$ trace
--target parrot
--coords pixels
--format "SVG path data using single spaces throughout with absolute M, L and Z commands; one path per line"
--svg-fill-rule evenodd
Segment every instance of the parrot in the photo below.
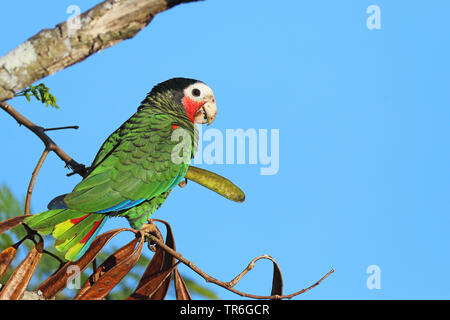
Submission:
M 29 228 L 44 235 L 51 234 L 55 239 L 55 248 L 64 254 L 66 260 L 75 261 L 83 256 L 109 217 L 125 217 L 133 229 L 140 229 L 154 211 L 162 205 L 173 188 L 183 181 L 191 160 L 195 155 L 198 139 L 197 123 L 211 125 L 217 114 L 216 102 L 212 89 L 202 81 L 186 78 L 173 78 L 156 85 L 146 96 L 134 114 L 106 139 L 100 148 L 86 174 L 70 193 L 61 195 L 53 199 L 48 205 L 48 210 L 28 217 L 23 221 Z

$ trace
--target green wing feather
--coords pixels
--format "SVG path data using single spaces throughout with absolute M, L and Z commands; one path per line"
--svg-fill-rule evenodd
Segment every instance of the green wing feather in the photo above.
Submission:
M 152 110 L 142 110 L 126 122 L 122 127 L 117 130 L 117 134 L 111 135 L 109 143 L 105 142 L 95 160 L 93 168 L 89 175 L 78 184 L 71 193 L 64 197 L 64 201 L 69 209 L 85 212 L 95 212 L 108 209 L 127 200 L 150 199 L 168 191 L 183 178 L 188 166 L 187 164 L 175 164 L 172 160 L 172 151 L 177 142 L 171 140 L 173 130 L 171 126 L 174 120 L 172 116 L 165 114 L 151 114 Z
M 52 210 L 46 211 L 39 214 L 27 217 L 24 221 L 29 227 L 45 235 L 49 234 L 54 230 L 54 226 L 67 220 L 72 219 L 78 218 L 86 214 L 75 210 L 65 209 L 56 209 Z

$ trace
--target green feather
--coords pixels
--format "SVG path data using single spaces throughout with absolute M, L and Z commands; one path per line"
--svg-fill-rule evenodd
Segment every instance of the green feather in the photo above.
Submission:
M 172 161 L 172 150 L 178 143 L 170 139 L 173 131 L 171 124 L 178 119 L 166 114 L 161 114 L 158 109 L 148 109 L 142 108 L 119 130 L 120 140 L 117 145 L 106 158 L 101 160 L 97 166 L 91 171 L 89 175 L 76 186 L 73 192 L 67 195 L 64 200 L 68 208 L 85 212 L 94 212 L 105 210 L 126 200 L 151 199 L 173 188 L 173 181 L 179 179 L 180 169 L 185 167 L 185 164 L 177 164 Z M 159 146 L 158 151 L 155 146 Z
M 37 215 L 35 215 L 25 218 L 24 223 L 28 225 L 32 229 L 40 231 L 42 234 L 42 230 L 54 227 L 56 225 L 70 219 L 75 219 L 81 217 L 87 213 L 80 212 L 75 210 L 65 209 L 54 209 L 56 210 L 51 210 L 43 212 Z

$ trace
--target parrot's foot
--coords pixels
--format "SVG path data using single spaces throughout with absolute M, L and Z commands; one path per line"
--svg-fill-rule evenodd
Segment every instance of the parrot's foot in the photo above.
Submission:
M 148 243 L 149 249 L 152 251 L 157 251 L 154 247 L 155 243 L 152 239 L 152 237 L 155 237 L 159 239 L 163 239 L 163 237 L 159 230 L 154 223 L 150 221 L 150 223 L 145 224 L 141 227 L 140 231 L 143 233 L 145 238 Z
M 178 184 L 180 188 L 181 187 L 182 188 L 186 186 L 188 181 L 187 179 L 184 179 L 184 181 L 182 181 Z

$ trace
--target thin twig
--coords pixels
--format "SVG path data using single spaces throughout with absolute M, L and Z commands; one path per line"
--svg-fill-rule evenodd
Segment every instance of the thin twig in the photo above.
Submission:
M 71 129 L 75 129 L 75 130 L 79 129 L 79 126 L 75 126 L 77 125 L 73 126 L 66 126 L 62 127 L 48 128 L 43 129 L 43 131 L 51 131 L 60 130 Z
M 262 255 L 253 259 L 243 271 L 237 276 L 232 280 L 226 283 L 228 286 L 233 287 L 240 281 L 243 276 L 253 269 L 256 262 L 261 259 L 266 259 L 270 260 L 274 263 L 276 263 L 274 259 L 271 256 L 267 255 Z
M 25 215 L 30 215 L 30 208 L 31 198 L 37 176 L 45 160 L 50 150 L 47 148 L 45 148 L 34 170 L 33 171 L 27 191 L 25 206 Z
M 213 283 L 226 289 L 234 293 L 243 297 L 251 298 L 256 299 L 290 299 L 305 292 L 310 290 L 318 285 L 325 279 L 335 271 L 332 269 L 325 275 L 320 279 L 312 285 L 306 288 L 291 294 L 287 295 L 273 295 L 269 296 L 259 295 L 250 294 L 242 292 L 233 288 L 245 274 L 252 270 L 256 261 L 260 259 L 269 259 L 273 261 L 271 257 L 266 255 L 262 255 L 252 260 L 248 266 L 236 277 L 232 281 L 228 282 L 224 282 L 217 279 L 209 275 L 197 267 L 193 262 L 186 259 L 182 255 L 165 244 L 163 240 L 155 236 L 151 236 L 151 239 L 159 246 L 171 255 L 180 261 L 191 269 L 198 274 L 208 282 Z
M 58 269 L 66 263 L 60 258 L 58 256 L 47 250 L 46 250 L 41 251 L 45 254 L 46 254 L 55 259 L 59 262 L 59 267 Z
M 54 152 L 58 157 L 66 163 L 66 166 L 73 170 L 76 173 L 84 177 L 86 174 L 86 169 L 84 165 L 80 164 L 74 160 L 67 154 L 45 133 L 45 129 L 35 124 L 21 114 L 9 104 L 5 102 L 0 102 L 0 107 L 13 117 L 20 125 L 23 125 L 39 137 L 44 144 L 47 149 Z

